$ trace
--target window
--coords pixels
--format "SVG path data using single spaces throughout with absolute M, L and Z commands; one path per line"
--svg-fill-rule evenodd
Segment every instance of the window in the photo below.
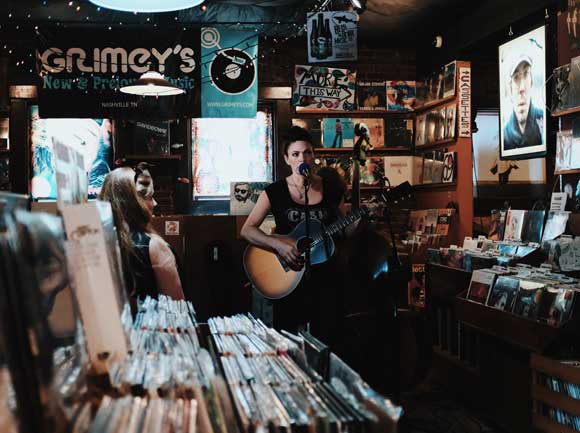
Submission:
M 193 119 L 192 123 L 193 191 L 194 199 L 224 199 L 229 198 L 230 182 L 240 181 L 269 182 L 273 181 L 273 154 L 272 111 L 269 107 L 259 107 L 256 119 Z

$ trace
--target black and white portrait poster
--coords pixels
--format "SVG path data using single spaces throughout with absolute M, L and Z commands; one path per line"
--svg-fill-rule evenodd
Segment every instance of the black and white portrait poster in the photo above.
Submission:
M 270 184 L 267 182 L 260 182 L 239 181 L 230 183 L 230 215 L 249 215 L 256 203 L 260 194 Z
M 355 12 L 343 11 L 328 11 L 308 14 L 307 18 L 308 46 L 308 62 L 313 63 L 320 62 L 351 61 L 357 61 L 357 32 L 358 14 Z
M 542 26 L 500 46 L 499 51 L 500 97 L 500 153 L 501 159 L 525 159 L 545 155 L 546 151 L 545 70 L 545 27 Z

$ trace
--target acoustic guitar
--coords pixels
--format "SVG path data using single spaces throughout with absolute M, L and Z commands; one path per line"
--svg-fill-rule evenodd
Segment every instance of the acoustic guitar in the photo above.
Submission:
M 250 244 L 245 250 L 243 263 L 246 273 L 254 288 L 268 299 L 279 299 L 288 295 L 298 286 L 305 272 L 304 266 L 300 271 L 294 271 L 287 266 L 276 253 Z M 325 227 L 318 219 L 312 218 L 309 223 L 310 231 L 310 239 L 306 238 L 306 221 L 300 222 L 288 236 L 296 241 L 297 247 L 303 253 L 310 247 L 310 264 L 315 265 L 323 263 L 330 259 L 334 253 L 335 247 L 332 235 L 340 231 L 362 217 L 367 215 L 367 210 L 363 207 L 349 213 L 344 217 Z

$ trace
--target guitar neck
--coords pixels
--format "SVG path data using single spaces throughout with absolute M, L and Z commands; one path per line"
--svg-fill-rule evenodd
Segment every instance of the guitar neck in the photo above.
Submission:
M 336 221 L 328 226 L 324 228 L 323 233 L 322 232 L 312 237 L 314 242 L 323 240 L 323 235 L 330 236 L 339 232 L 351 224 L 364 215 L 365 211 L 364 209 L 356 209 L 344 217 Z

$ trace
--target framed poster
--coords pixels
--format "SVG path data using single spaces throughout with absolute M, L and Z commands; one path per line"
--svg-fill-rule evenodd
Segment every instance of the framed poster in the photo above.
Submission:
M 546 118 L 545 107 L 546 103 L 545 94 L 545 27 L 543 26 L 508 42 L 499 47 L 500 116 L 500 159 L 527 159 L 546 155 Z

